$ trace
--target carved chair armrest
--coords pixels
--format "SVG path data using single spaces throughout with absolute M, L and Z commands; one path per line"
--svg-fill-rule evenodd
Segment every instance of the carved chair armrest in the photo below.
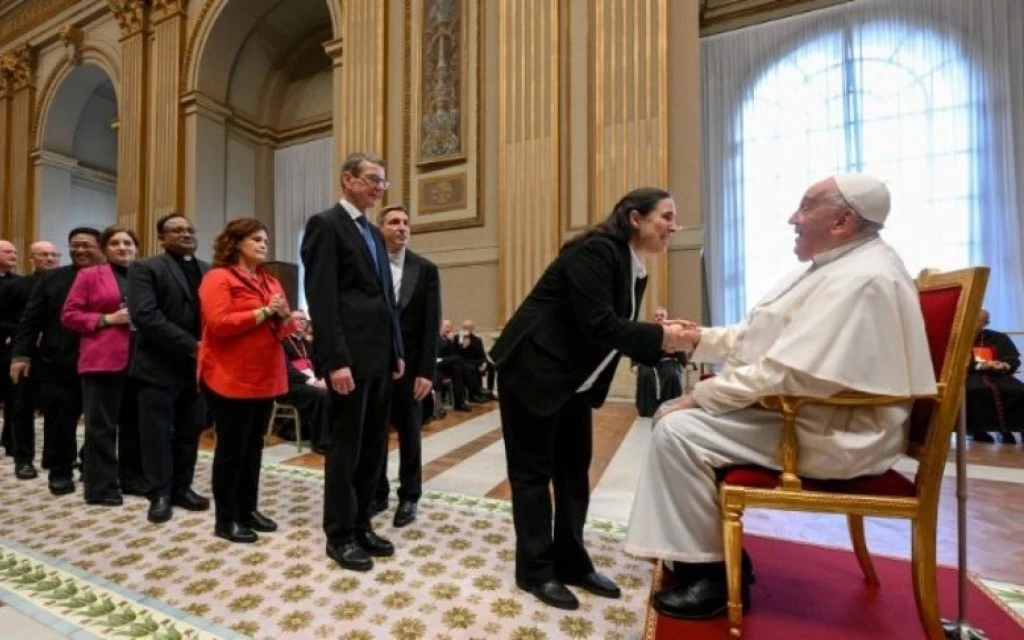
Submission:
M 884 406 L 919 399 L 921 396 L 898 396 L 870 394 L 853 391 L 845 391 L 829 397 L 817 397 L 786 395 L 774 395 L 761 397 L 758 402 L 760 406 L 768 410 L 781 412 L 783 420 L 783 431 L 779 449 L 779 457 L 782 470 L 780 489 L 796 491 L 801 490 L 801 482 L 796 472 L 798 464 L 799 442 L 796 426 L 797 414 L 804 405 L 835 406 Z

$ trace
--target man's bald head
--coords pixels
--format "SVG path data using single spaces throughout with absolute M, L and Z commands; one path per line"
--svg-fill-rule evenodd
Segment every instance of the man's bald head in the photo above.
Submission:
M 6 240 L 0 239 L 0 273 L 5 273 L 12 270 L 16 267 L 18 258 L 17 249 L 14 244 Z
M 29 256 L 35 269 L 48 269 L 55 268 L 59 263 L 61 255 L 54 244 L 48 241 L 37 241 L 30 246 L 30 252 Z

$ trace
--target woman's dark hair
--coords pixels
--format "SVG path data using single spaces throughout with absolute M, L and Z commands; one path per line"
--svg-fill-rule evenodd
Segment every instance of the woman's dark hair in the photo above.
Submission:
M 634 210 L 646 217 L 653 211 L 660 201 L 672 197 L 670 193 L 663 189 L 655 187 L 642 187 L 629 192 L 618 201 L 606 219 L 586 229 L 564 243 L 561 249 L 563 251 L 584 241 L 592 236 L 599 235 L 627 242 L 633 237 L 635 231 L 630 222 L 630 213 Z
M 131 229 L 124 226 L 115 224 L 104 229 L 99 239 L 100 247 L 101 249 L 105 249 L 112 237 L 119 233 L 125 233 L 131 238 L 137 248 L 139 247 L 139 240 L 135 232 Z
M 240 254 L 239 246 L 245 239 L 259 231 L 268 232 L 267 227 L 260 220 L 253 218 L 239 218 L 230 221 L 214 240 L 212 266 L 223 267 L 238 264 Z

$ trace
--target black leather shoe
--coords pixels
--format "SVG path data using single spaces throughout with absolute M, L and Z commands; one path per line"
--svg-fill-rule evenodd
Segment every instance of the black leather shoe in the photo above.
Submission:
M 257 511 L 253 511 L 249 516 L 242 524 L 255 531 L 268 533 L 276 531 L 279 528 L 276 522 Z
M 400 528 L 406 526 L 414 521 L 417 516 L 417 502 L 402 500 L 396 510 L 393 521 L 393 527 Z
M 171 519 L 172 513 L 171 500 L 166 496 L 161 495 L 151 500 L 147 515 L 148 521 L 157 524 L 166 522 Z
M 75 492 L 75 484 L 71 477 L 58 477 L 56 478 L 50 478 L 48 482 L 49 491 L 56 496 L 69 494 Z
M 355 540 L 362 549 L 366 551 L 369 555 L 377 557 L 386 557 L 394 555 L 395 550 L 393 544 L 389 541 L 379 536 L 371 530 L 358 531 L 355 536 Z
M 326 549 L 327 555 L 343 568 L 351 570 L 364 572 L 372 569 L 374 565 L 372 558 L 367 553 L 360 545 L 353 541 L 335 546 L 328 544 Z
M 994 443 L 995 439 L 992 435 L 985 431 L 978 431 L 973 434 L 973 441 L 981 443 Z
M 111 507 L 123 505 L 123 498 L 119 495 L 110 495 L 112 496 L 100 497 L 89 497 L 85 499 L 86 504 L 102 506 L 111 506 Z
M 579 602 L 575 595 L 563 584 L 556 580 L 550 580 L 540 584 L 531 586 L 516 580 L 517 587 L 532 594 L 541 601 L 550 606 L 567 610 L 575 610 L 579 608 Z
M 227 524 L 215 526 L 214 535 L 235 543 L 253 543 L 257 541 L 258 537 L 256 533 L 250 528 L 244 524 L 236 522 L 232 522 Z
M 655 594 L 652 599 L 653 608 L 659 613 L 669 617 L 692 620 L 706 620 L 724 615 L 728 608 L 728 592 L 726 580 L 717 578 L 702 578 L 690 584 L 678 585 Z M 744 582 L 741 592 L 744 612 L 750 608 L 749 586 Z
M 616 599 L 621 597 L 621 590 L 611 579 L 595 571 L 594 571 L 577 580 L 565 580 L 564 583 L 571 586 L 577 586 L 595 595 L 608 598 Z
M 172 497 L 171 505 L 180 507 L 190 511 L 204 511 L 209 509 L 210 503 L 209 499 L 198 494 L 190 488 Z
M 37 478 L 38 476 L 37 470 L 31 462 L 19 463 L 15 465 L 15 477 L 22 480 L 28 480 Z
M 1005 444 L 1014 445 L 1016 444 L 1016 440 L 1011 432 L 1001 432 L 998 436 L 998 443 Z
M 371 503 L 370 508 L 370 518 L 388 509 L 388 502 L 386 498 L 385 499 L 375 500 Z
M 454 406 L 454 411 L 459 412 L 471 412 L 472 410 L 471 408 L 464 404 L 460 405 L 458 405 Z

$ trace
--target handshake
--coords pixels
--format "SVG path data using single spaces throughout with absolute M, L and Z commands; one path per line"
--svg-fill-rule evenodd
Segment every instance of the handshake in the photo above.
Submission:
M 673 353 L 683 351 L 692 351 L 700 341 L 700 329 L 695 322 L 679 319 L 662 321 L 663 332 L 662 350 L 668 353 Z

